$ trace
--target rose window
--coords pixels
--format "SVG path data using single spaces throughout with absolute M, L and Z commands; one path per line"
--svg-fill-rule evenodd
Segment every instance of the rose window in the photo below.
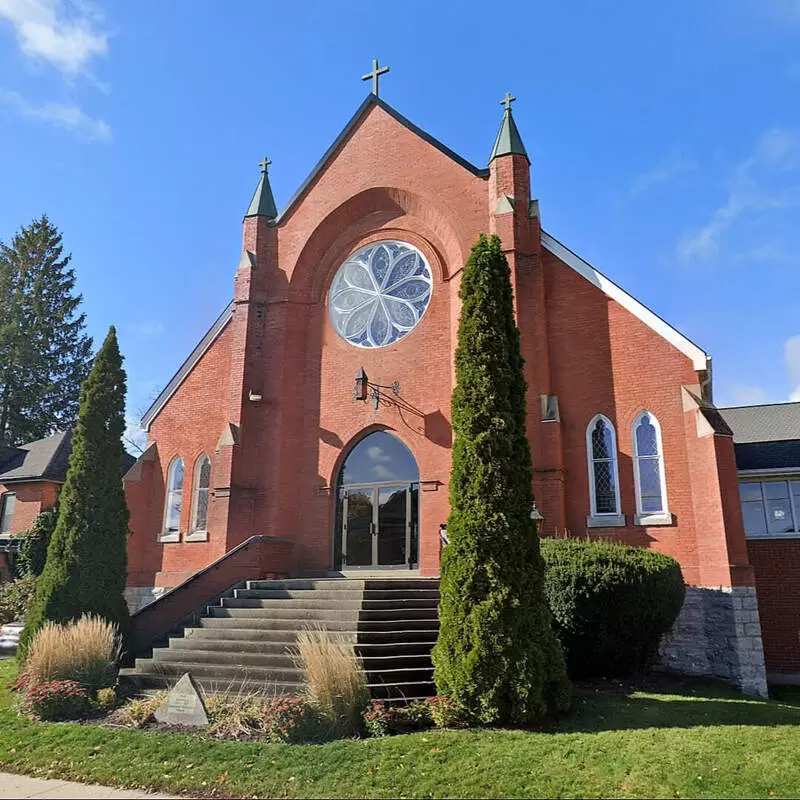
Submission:
M 381 241 L 361 248 L 351 255 L 337 271 L 330 290 L 329 311 L 333 327 L 342 338 L 354 345 L 366 348 L 382 347 L 400 340 L 418 324 L 429 304 L 432 288 L 432 274 L 424 257 L 414 246 L 398 241 Z

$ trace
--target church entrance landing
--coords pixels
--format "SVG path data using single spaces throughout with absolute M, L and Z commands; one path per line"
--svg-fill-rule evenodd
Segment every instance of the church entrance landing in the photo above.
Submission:
M 335 548 L 336 568 L 341 570 L 416 569 L 418 562 L 419 474 L 415 459 L 406 446 L 391 434 L 381 431 L 367 436 L 354 446 L 344 463 L 340 473 L 337 501 Z

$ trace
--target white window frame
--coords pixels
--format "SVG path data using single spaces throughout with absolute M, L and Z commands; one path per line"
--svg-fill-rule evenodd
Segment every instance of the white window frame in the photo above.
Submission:
M 767 529 L 767 534 L 749 534 L 745 528 L 743 518 L 743 528 L 746 539 L 753 541 L 775 539 L 791 539 L 800 538 L 800 503 L 796 503 L 791 488 L 791 483 L 800 481 L 800 473 L 793 471 L 788 472 L 771 470 L 740 471 L 738 483 L 740 488 L 742 484 L 759 484 Z M 788 482 L 790 508 L 792 512 L 795 531 L 779 533 L 769 533 L 768 528 L 768 523 L 766 519 L 766 499 L 764 493 L 764 484 L 770 482 Z M 740 492 L 740 508 L 742 503 Z
M 210 458 L 205 454 L 201 454 L 196 460 L 194 465 L 191 520 L 190 530 L 185 538 L 186 541 L 208 541 L 208 512 L 210 500 L 211 482 L 210 478 L 211 462 Z M 206 524 L 201 528 L 197 528 L 197 518 L 199 506 L 200 491 L 205 491 L 208 497 L 206 505 Z M 208 462 L 209 468 L 209 486 L 202 488 L 200 486 L 200 481 L 203 462 Z
M 621 504 L 619 474 L 619 458 L 616 431 L 614 426 L 609 418 L 602 414 L 597 414 L 590 421 L 586 429 L 586 446 L 588 470 L 590 501 L 590 514 L 587 518 L 587 527 L 625 527 L 625 516 L 621 510 Z M 596 502 L 595 461 L 593 454 L 592 431 L 599 420 L 603 421 L 611 433 L 613 452 L 612 458 L 615 489 L 616 512 L 598 512 Z
M 10 516 L 10 527 L 9 532 L 1 534 L 1 538 L 7 539 L 13 537 L 13 525 L 14 515 L 16 512 L 16 504 L 18 501 L 17 493 L 13 491 L 5 491 L 0 497 L 0 522 L 3 519 L 7 511 L 8 498 L 13 497 L 15 506 L 14 505 L 14 510 Z
M 669 510 L 665 470 L 665 463 L 660 422 L 655 414 L 647 409 L 643 409 L 634 418 L 631 428 L 636 508 L 635 524 L 643 526 L 666 525 L 673 524 L 672 516 Z M 640 483 L 639 457 L 636 432 L 641 420 L 646 414 L 649 418 L 656 432 L 657 456 L 659 469 L 662 509 L 658 512 L 645 512 L 642 507 L 642 499 Z M 651 459 L 653 456 L 642 456 L 641 459 Z
M 181 487 L 181 517 L 183 510 L 183 494 L 185 487 L 185 464 L 182 458 L 178 454 L 170 461 L 167 473 L 167 478 L 165 490 L 165 494 L 164 507 L 161 532 L 158 539 L 159 542 L 180 542 L 180 530 L 176 531 L 167 531 L 167 524 L 170 507 L 170 498 L 175 490 L 173 487 L 174 477 L 174 472 L 176 465 L 180 462 L 183 468 L 183 481 Z

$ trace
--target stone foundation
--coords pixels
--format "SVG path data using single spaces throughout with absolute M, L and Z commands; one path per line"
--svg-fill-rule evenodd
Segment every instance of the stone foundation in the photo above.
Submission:
M 767 698 L 767 683 L 757 599 L 755 587 L 726 587 L 710 588 L 687 586 L 686 599 L 671 632 L 665 636 L 660 649 L 661 662 L 664 667 L 684 674 L 722 678 L 735 684 L 746 694 Z
M 127 587 L 124 592 L 124 596 L 130 612 L 132 614 L 159 598 L 167 589 L 159 587 Z

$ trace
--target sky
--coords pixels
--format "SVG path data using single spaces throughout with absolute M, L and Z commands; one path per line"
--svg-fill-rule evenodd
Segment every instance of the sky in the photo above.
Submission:
M 581 0 L 509 0 L 497 7 L 473 1 L 406 0 L 402 3 L 145 0 L 0 0 L 0 241 L 45 212 L 61 230 L 77 276 L 89 330 L 99 344 L 111 323 L 117 328 L 128 374 L 128 412 L 131 428 L 229 301 L 241 249 L 241 220 L 259 177 L 258 161 L 268 154 L 276 204 L 283 207 L 370 90 L 360 79 L 376 56 L 392 70 L 381 82 L 381 96 L 397 110 L 471 162 L 485 167 L 502 114 L 500 100 L 508 90 L 517 97 L 513 112 L 532 162 L 532 193 L 539 198 L 543 227 L 713 355 L 715 402 L 728 406 L 800 398 L 800 0 L 674 0 L 670 3 Z

